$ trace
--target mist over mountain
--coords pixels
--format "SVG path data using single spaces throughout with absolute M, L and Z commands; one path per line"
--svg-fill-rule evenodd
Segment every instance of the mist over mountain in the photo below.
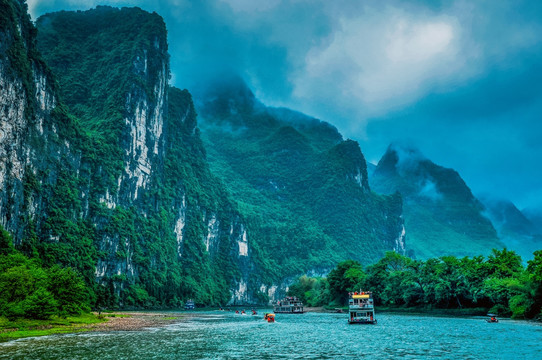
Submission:
M 524 214 L 535 227 L 537 233 L 542 234 L 542 210 L 537 208 L 527 208 L 522 210 L 522 214 Z
M 343 138 L 336 128 L 327 123 L 288 109 L 267 107 L 255 98 L 252 92 L 239 76 L 229 75 L 208 83 L 207 91 L 198 91 L 195 100 L 200 118 L 200 126 L 213 172 L 223 179 L 228 189 L 240 203 L 240 207 L 250 223 L 255 225 L 254 236 L 258 236 L 259 250 L 270 260 L 277 261 L 274 267 L 292 275 L 299 266 L 318 269 L 326 268 L 334 258 L 353 258 L 370 263 L 386 250 L 404 251 L 400 198 L 396 196 L 380 196 L 370 190 L 365 159 L 357 143 Z M 300 249 L 297 244 L 305 244 Z
M 467 185 L 456 171 L 439 166 L 427 159 L 415 146 L 395 143 L 390 146 L 379 162 L 370 180 L 371 187 L 376 191 L 387 194 L 399 192 L 403 198 L 403 205 L 408 248 L 415 257 L 426 258 L 451 254 L 459 256 L 470 256 L 489 253 L 492 248 L 499 248 L 503 246 L 491 222 L 484 215 L 484 206 L 475 198 Z
M 526 261 L 532 259 L 533 252 L 542 248 L 542 234 L 536 222 L 536 216 L 532 220 L 516 207 L 511 201 L 493 198 L 486 195 L 479 197 L 486 208 L 486 214 L 496 228 L 499 237 L 506 247 L 515 251 Z

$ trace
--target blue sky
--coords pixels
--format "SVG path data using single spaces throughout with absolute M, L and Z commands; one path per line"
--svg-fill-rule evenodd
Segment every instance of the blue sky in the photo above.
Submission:
M 404 141 L 414 144 L 429 158 L 438 164 L 456 169 L 476 194 L 489 194 L 514 201 L 520 207 L 542 208 L 542 1 L 421 1 L 349 1 L 306 0 L 286 1 L 219 0 L 213 1 L 164 0 L 153 1 L 95 0 L 26 0 L 33 18 L 47 12 L 61 10 L 84 10 L 98 5 L 137 6 L 163 15 L 168 28 L 173 85 L 191 90 L 225 70 L 233 70 L 243 76 L 258 97 L 268 105 L 289 107 L 332 123 L 347 137 L 357 140 L 368 160 L 376 163 L 391 142 Z

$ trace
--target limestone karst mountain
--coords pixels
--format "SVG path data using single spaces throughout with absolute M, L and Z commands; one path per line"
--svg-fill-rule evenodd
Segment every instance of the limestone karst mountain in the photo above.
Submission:
M 485 209 L 481 202 L 475 198 L 467 185 L 456 171 L 435 164 L 414 147 L 397 144 L 392 144 L 380 160 L 370 180 L 371 187 L 379 192 L 386 193 L 400 192 L 405 202 L 403 206 L 408 247 L 412 256 L 425 258 L 448 255 L 465 256 L 473 256 L 490 253 L 492 248 L 500 249 L 504 246 L 490 220 L 484 215 Z

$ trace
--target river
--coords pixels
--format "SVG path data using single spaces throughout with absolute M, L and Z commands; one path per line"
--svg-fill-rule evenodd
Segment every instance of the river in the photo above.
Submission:
M 196 312 L 194 316 L 163 328 L 128 332 L 84 333 L 23 339 L 0 344 L 0 359 L 68 359 L 72 360 L 87 359 L 314 359 L 415 359 L 431 358 L 452 359 L 542 359 L 542 328 L 540 324 L 505 319 L 495 324 L 486 322 L 481 318 L 463 318 L 384 314 L 378 314 L 378 325 L 347 325 L 347 314 L 309 313 L 298 315 L 277 314 L 276 323 L 266 323 L 261 316 L 237 315 L 231 312 L 210 311 L 206 312 Z

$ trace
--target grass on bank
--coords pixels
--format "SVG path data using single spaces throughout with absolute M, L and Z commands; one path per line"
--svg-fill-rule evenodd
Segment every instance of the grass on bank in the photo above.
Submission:
M 70 316 L 65 318 L 55 317 L 48 320 L 20 319 L 11 321 L 4 317 L 0 317 L 0 342 L 8 341 L 20 338 L 58 334 L 70 333 L 86 331 L 90 331 L 89 325 L 107 321 L 108 313 L 101 316 L 97 316 L 93 314 L 83 314 L 79 316 Z

